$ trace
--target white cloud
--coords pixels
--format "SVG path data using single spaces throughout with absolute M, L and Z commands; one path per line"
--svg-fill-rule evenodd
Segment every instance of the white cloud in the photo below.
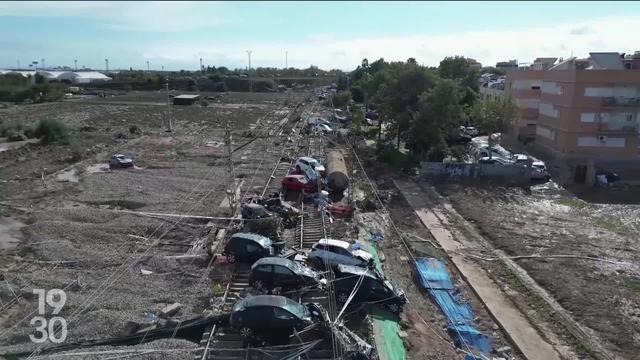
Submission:
M 0 16 L 41 17 L 64 17 L 88 19 L 96 21 L 101 25 L 115 30 L 164 32 L 183 31 L 215 27 L 223 22 L 222 7 L 215 3 L 171 2 L 106 2 L 26 2 L 0 2 Z
M 560 24 L 556 26 L 536 27 L 520 30 L 499 30 L 481 31 L 453 34 L 343 39 L 325 34 L 309 36 L 307 41 L 295 43 L 244 43 L 240 45 L 231 42 L 225 43 L 217 43 L 214 47 L 183 45 L 158 48 L 147 48 L 142 51 L 146 57 L 175 62 L 183 62 L 192 64 L 198 53 L 212 64 L 223 60 L 232 62 L 226 65 L 246 64 L 246 49 L 253 49 L 252 62 L 253 66 L 282 66 L 284 62 L 284 53 L 288 50 L 290 66 L 304 66 L 312 64 L 325 68 L 351 69 L 361 62 L 363 57 L 373 60 L 383 57 L 387 60 L 397 60 L 404 61 L 410 57 L 415 57 L 419 63 L 435 66 L 446 56 L 461 55 L 474 58 L 486 65 L 495 65 L 496 62 L 515 58 L 522 62 L 529 62 L 538 57 L 548 56 L 569 57 L 572 51 L 575 56 L 587 56 L 590 51 L 629 51 L 638 50 L 637 35 L 628 29 L 634 29 L 640 21 L 640 16 L 615 16 L 574 23 Z M 588 29 L 589 31 L 575 31 L 575 29 Z

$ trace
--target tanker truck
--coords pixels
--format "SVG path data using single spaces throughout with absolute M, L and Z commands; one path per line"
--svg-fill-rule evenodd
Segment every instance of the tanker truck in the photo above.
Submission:
M 327 177 L 326 179 L 329 192 L 334 193 L 341 193 L 348 188 L 349 180 L 347 174 L 346 164 L 343 156 L 340 151 L 335 150 L 328 153 L 326 157 L 326 171 Z

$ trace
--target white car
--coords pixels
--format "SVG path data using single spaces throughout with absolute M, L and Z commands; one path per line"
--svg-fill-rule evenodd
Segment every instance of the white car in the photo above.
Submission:
M 487 156 L 488 157 L 483 157 L 478 160 L 479 165 L 480 164 L 485 164 L 504 165 L 510 165 L 514 164 L 514 162 L 500 157 L 491 157 L 491 158 Z
M 314 125 L 310 128 L 315 132 L 321 132 L 325 134 L 328 134 L 333 132 L 333 131 L 328 125 L 319 123 Z
M 546 168 L 546 166 L 544 162 L 540 161 L 534 161 L 531 166 L 532 166 L 531 175 L 531 179 L 536 180 L 546 180 L 548 181 L 551 177 Z
M 317 125 L 319 124 L 323 124 L 328 126 L 332 124 L 327 120 L 317 116 L 313 116 L 309 118 L 308 117 L 307 123 L 311 126 Z
M 332 267 L 340 264 L 364 267 L 370 266 L 373 262 L 373 256 L 368 252 L 361 249 L 355 249 L 349 242 L 333 239 L 322 239 L 313 245 L 308 257 L 310 261 L 319 265 L 324 266 L 327 264 Z
M 311 157 L 301 157 L 296 161 L 295 166 L 296 168 L 301 170 L 306 174 L 308 171 L 308 169 L 313 169 L 319 174 L 323 175 L 325 171 L 325 167 L 317 160 Z

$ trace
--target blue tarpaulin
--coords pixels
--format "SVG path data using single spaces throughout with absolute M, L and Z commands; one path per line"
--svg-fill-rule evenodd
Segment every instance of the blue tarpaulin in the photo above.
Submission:
M 454 288 L 443 261 L 433 258 L 417 258 L 415 264 L 421 285 L 427 290 L 447 318 L 447 330 L 454 340 L 455 345 L 463 349 L 470 346 L 487 353 L 491 351 L 491 345 L 489 337 L 483 334 L 474 327 L 473 320 L 473 314 L 470 305 L 463 299 L 458 290 Z

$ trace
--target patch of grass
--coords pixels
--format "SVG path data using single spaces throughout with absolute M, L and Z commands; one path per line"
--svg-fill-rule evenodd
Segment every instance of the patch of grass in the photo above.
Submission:
M 56 120 L 49 119 L 45 119 L 40 121 L 34 130 L 34 135 L 39 138 L 41 138 L 42 143 L 46 144 L 56 142 L 63 144 L 68 144 L 68 131 L 66 127 L 60 122 Z
M 627 285 L 632 292 L 637 296 L 640 296 L 640 279 L 638 278 L 627 278 Z
M 624 223 L 623 223 L 618 219 L 614 217 L 610 216 L 603 216 L 595 219 L 595 224 L 599 227 L 612 232 L 619 233 L 623 233 L 627 232 L 627 228 Z
M 563 205 L 568 206 L 575 209 L 581 209 L 585 207 L 586 207 L 587 203 L 577 198 L 573 197 L 562 197 L 555 201 L 559 204 Z

